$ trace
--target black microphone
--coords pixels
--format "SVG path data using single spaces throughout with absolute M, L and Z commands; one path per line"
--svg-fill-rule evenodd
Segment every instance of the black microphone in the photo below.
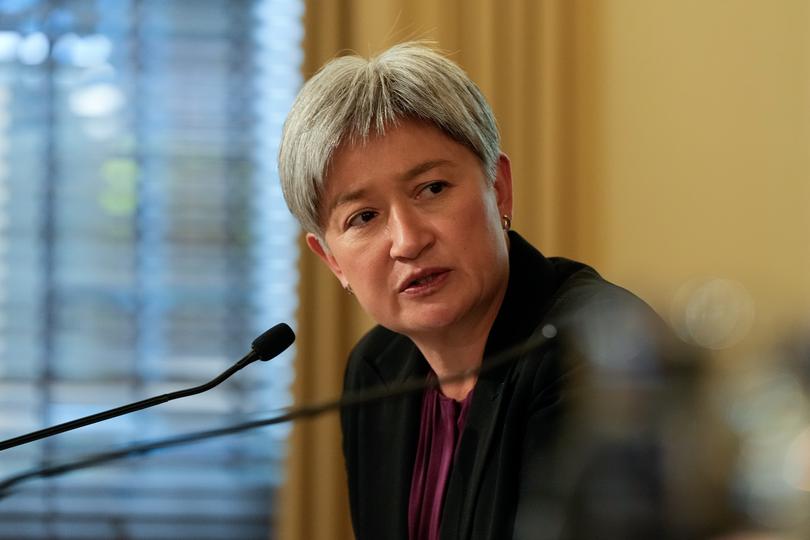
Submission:
M 11 494 L 11 488 L 35 478 L 52 477 L 122 459 L 149 454 L 154 451 L 234 434 L 259 428 L 317 416 L 323 413 L 339 409 L 366 405 L 417 392 L 446 383 L 459 381 L 491 371 L 512 362 L 518 361 L 528 353 L 545 349 L 556 344 L 557 329 L 551 325 L 545 325 L 540 334 L 489 357 L 477 367 L 465 370 L 439 379 L 433 378 L 411 379 L 391 387 L 376 386 L 360 391 L 344 394 L 339 398 L 288 408 L 285 412 L 269 418 L 254 420 L 225 427 L 173 436 L 154 441 L 131 444 L 119 449 L 92 455 L 72 461 L 56 464 L 47 464 L 0 480 L 0 500 Z M 269 331 L 259 337 L 257 341 L 267 335 Z
M 36 431 L 0 442 L 0 451 L 25 444 L 102 421 L 147 408 L 180 398 L 198 394 L 206 391 L 218 385 L 249 364 L 257 360 L 267 361 L 283 352 L 295 341 L 295 335 L 291 328 L 285 323 L 280 323 L 266 331 L 254 340 L 250 351 L 234 365 L 215 378 L 208 382 L 198 386 L 150 398 Z

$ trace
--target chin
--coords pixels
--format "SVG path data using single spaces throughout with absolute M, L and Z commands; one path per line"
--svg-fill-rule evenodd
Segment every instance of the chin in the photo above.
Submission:
M 426 333 L 443 330 L 449 327 L 459 320 L 460 316 L 457 310 L 431 310 L 426 313 L 411 314 L 408 317 L 397 320 L 390 328 L 399 333 L 406 335 Z

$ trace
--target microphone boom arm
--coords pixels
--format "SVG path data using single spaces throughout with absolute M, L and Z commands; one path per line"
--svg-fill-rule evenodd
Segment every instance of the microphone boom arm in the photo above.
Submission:
M 177 399 L 202 393 L 218 385 L 249 364 L 257 360 L 268 360 L 285 350 L 294 341 L 294 335 L 289 327 L 281 322 L 265 332 L 254 341 L 250 352 L 232 366 L 218 376 L 206 383 L 190 388 L 164 394 L 56 425 L 0 442 L 0 451 L 25 444 L 92 424 L 151 407 Z
M 167 448 L 236 433 L 271 425 L 283 423 L 302 418 L 314 417 L 327 411 L 369 404 L 374 402 L 421 391 L 429 387 L 448 382 L 456 382 L 489 371 L 519 358 L 528 352 L 542 348 L 552 343 L 557 330 L 550 327 L 554 332 L 550 335 L 539 335 L 501 352 L 476 368 L 471 369 L 439 379 L 423 380 L 410 380 L 393 388 L 373 387 L 364 391 L 346 394 L 339 398 L 290 408 L 276 416 L 251 421 L 206 431 L 201 431 L 160 439 L 156 441 L 132 444 L 121 449 L 93 455 L 70 462 L 39 467 L 7 478 L 0 482 L 0 499 L 9 495 L 11 488 L 23 482 L 37 478 L 55 476 L 124 458 L 147 454 L 158 449 Z

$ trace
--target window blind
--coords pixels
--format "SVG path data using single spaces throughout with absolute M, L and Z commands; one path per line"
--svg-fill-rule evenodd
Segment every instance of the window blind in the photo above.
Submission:
M 0 3 L 0 435 L 3 439 L 133 401 L 206 382 L 244 355 L 254 337 L 278 321 L 292 322 L 296 305 L 297 228 L 283 204 L 275 164 L 283 120 L 300 83 L 301 0 L 5 0 Z M 0 503 L 0 538 L 268 538 L 288 426 L 278 426 L 161 452 L 26 485 Z M 251 365 L 212 391 L 0 453 L 0 477 L 129 443 L 210 428 L 264 416 L 289 402 L 292 350 L 271 362 Z

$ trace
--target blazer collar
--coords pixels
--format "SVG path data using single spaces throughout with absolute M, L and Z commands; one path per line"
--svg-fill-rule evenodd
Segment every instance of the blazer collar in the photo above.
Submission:
M 367 361 L 377 373 L 383 385 L 387 387 L 401 384 L 413 379 L 424 379 L 429 371 L 429 366 L 426 360 L 414 343 L 407 336 L 391 333 L 395 336 L 382 353 L 373 356 L 365 357 Z
M 505 295 L 497 317 L 490 332 L 484 354 L 485 359 L 528 338 L 545 315 L 554 291 L 559 287 L 558 278 L 551 262 L 517 233 L 510 230 L 509 281 Z
M 504 406 L 503 391 L 507 378 L 521 359 L 482 373 L 476 384 L 470 410 L 462 436 L 449 482 L 442 522 L 442 533 L 444 537 L 467 538 L 475 506 L 475 495 L 480 491 L 479 487 L 483 476 L 498 419 Z M 549 308 L 553 294 L 558 285 L 558 279 L 551 263 L 516 233 L 510 232 L 510 265 L 509 282 L 501 308 L 492 328 L 485 348 L 484 361 L 498 353 L 529 338 L 537 329 Z

